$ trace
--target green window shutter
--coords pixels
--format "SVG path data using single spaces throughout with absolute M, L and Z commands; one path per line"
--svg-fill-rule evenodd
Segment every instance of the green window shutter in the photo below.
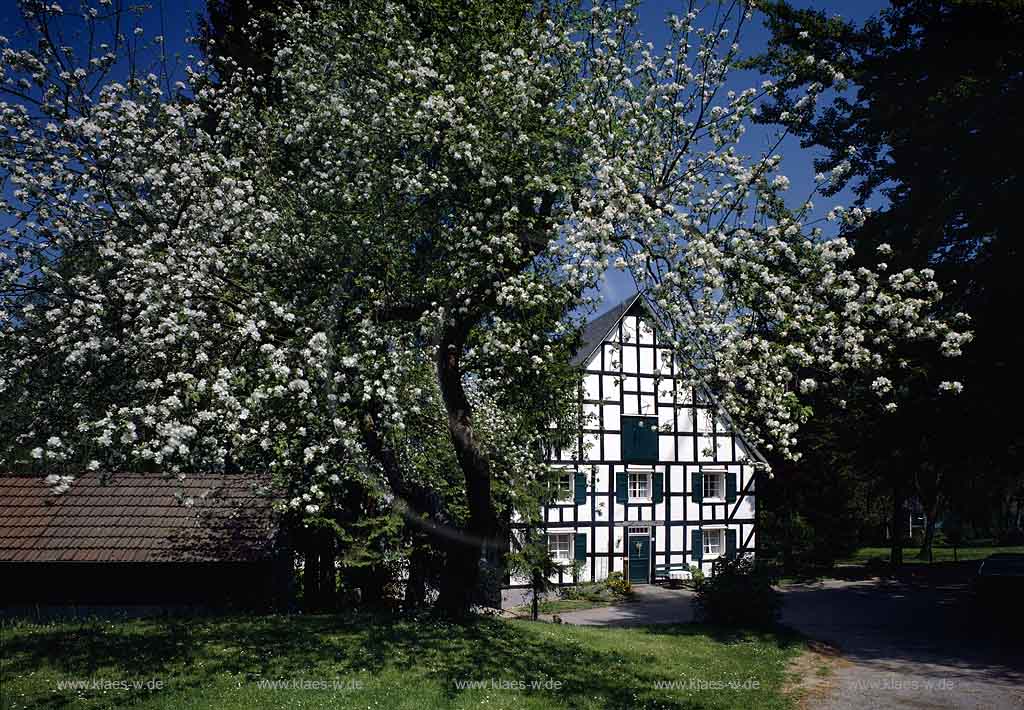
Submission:
M 737 485 L 736 474 L 732 472 L 727 472 L 725 475 L 726 501 L 732 503 L 736 501 L 737 497 Z
M 580 472 L 575 473 L 574 492 L 574 502 L 577 504 L 586 503 L 587 489 L 585 473 Z
M 628 479 L 626 471 L 620 471 L 616 473 L 616 485 L 615 489 L 616 499 L 617 502 L 623 504 L 627 503 L 628 499 Z
M 736 557 L 737 549 L 737 531 L 732 529 L 727 529 L 725 532 L 725 550 L 727 558 L 731 559 Z
M 574 536 L 574 558 L 576 561 L 583 562 L 586 560 L 587 552 L 587 534 L 577 532 Z
M 699 528 L 691 531 L 691 556 L 694 561 L 701 561 L 703 554 L 702 532 Z
M 652 499 L 654 503 L 659 503 L 663 501 L 664 497 L 664 474 L 661 472 L 654 472 L 652 475 Z
M 703 494 L 703 486 L 702 473 L 699 471 L 695 471 L 691 473 L 691 488 L 692 498 L 694 502 L 698 503 L 702 502 Z
M 621 418 L 622 436 L 622 456 L 624 461 L 632 463 L 656 463 L 658 459 L 658 434 L 657 417 L 624 416 Z

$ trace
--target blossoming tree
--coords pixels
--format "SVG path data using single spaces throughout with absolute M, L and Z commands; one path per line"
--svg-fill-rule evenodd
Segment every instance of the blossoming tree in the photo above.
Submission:
M 847 266 L 853 251 L 805 222 L 811 206 L 787 207 L 778 155 L 743 152 L 743 128 L 773 87 L 731 89 L 740 34 L 753 8 L 699 10 L 668 18 L 669 44 L 658 52 L 638 34 L 634 8 L 596 3 L 463 3 L 311 0 L 280 16 L 272 78 L 240 70 L 218 85 L 200 61 L 177 86 L 125 59 L 134 43 L 102 0 L 77 19 L 92 37 L 113 33 L 86 56 L 56 38 L 58 5 L 25 5 L 40 42 L 27 48 L 4 45 L 0 76 L 0 165 L 9 224 L 0 244 L 0 393 L 6 405 L 3 462 L 33 461 L 66 490 L 76 470 L 137 468 L 182 473 L 233 464 L 270 470 L 284 483 L 283 507 L 317 516 L 343 476 L 373 480 L 424 518 L 447 556 L 441 603 L 457 609 L 471 603 L 481 554 L 501 538 L 494 487 L 544 475 L 534 449 L 543 420 L 565 412 L 565 355 L 602 273 L 610 265 L 630 272 L 674 342 L 691 381 L 712 391 L 755 441 L 791 454 L 806 393 L 870 371 L 894 342 L 928 339 L 953 355 L 969 336 L 927 314 L 941 292 L 928 273 Z M 410 466 L 438 421 L 462 476 L 466 516 L 457 531 Z M 274 101 L 258 99 L 270 80 Z M 875 381 L 883 400 L 892 383 Z

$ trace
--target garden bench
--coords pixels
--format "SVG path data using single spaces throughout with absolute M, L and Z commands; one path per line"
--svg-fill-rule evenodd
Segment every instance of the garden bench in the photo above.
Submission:
M 692 576 L 690 570 L 689 565 L 685 563 L 677 563 L 673 564 L 659 564 L 654 567 L 654 581 L 665 580 L 672 582 L 680 582 L 690 580 Z

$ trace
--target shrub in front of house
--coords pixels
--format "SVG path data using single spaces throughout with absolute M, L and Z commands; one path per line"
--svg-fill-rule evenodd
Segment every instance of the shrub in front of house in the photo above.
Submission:
M 609 574 L 604 583 L 609 590 L 615 595 L 620 598 L 630 596 L 633 592 L 631 584 L 624 576 L 622 572 L 614 571 Z
M 700 566 L 698 565 L 690 565 L 689 569 L 691 576 L 691 581 L 694 588 L 704 581 L 705 576 Z
M 695 584 L 696 594 L 694 600 L 698 619 L 705 622 L 730 626 L 768 626 L 777 622 L 781 609 L 781 595 L 773 588 L 770 574 L 756 565 L 752 555 L 743 554 L 732 558 L 721 558 L 714 561 L 711 576 L 697 580 Z
M 622 572 L 612 572 L 605 580 L 598 582 L 582 582 L 574 585 L 561 588 L 558 593 L 561 598 L 571 600 L 582 600 L 594 602 L 616 602 L 632 594 L 631 584 L 624 578 Z
M 573 585 L 560 588 L 558 593 L 560 598 L 570 600 L 581 600 L 594 602 L 611 601 L 611 595 L 605 584 L 601 582 L 583 582 Z

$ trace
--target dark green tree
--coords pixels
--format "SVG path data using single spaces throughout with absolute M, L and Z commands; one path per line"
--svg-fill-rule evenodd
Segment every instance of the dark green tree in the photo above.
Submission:
M 892 352 L 891 366 L 916 369 L 927 386 L 915 388 L 891 417 L 852 411 L 859 399 L 852 395 L 850 409 L 826 415 L 837 422 L 850 417 L 873 423 L 873 435 L 839 436 L 836 449 L 863 453 L 858 470 L 887 483 L 892 495 L 893 562 L 901 562 L 901 531 L 907 526 L 902 503 L 911 495 L 921 501 L 928 523 L 921 554 L 927 557 L 937 521 L 950 496 L 958 496 L 958 508 L 974 510 L 974 525 L 1007 535 L 1020 514 L 1012 509 L 1012 493 L 1019 487 L 1022 434 L 1015 412 L 1024 393 L 1013 366 L 1024 342 L 1018 323 L 1022 302 L 1017 204 L 1024 191 L 1024 126 L 1020 119 L 1024 93 L 1024 4 L 1010 1 L 894 0 L 888 9 L 859 26 L 816 10 L 797 9 L 786 2 L 773 2 L 765 8 L 771 38 L 767 50 L 751 64 L 776 79 L 779 91 L 760 120 L 787 126 L 804 147 L 820 150 L 815 169 L 831 176 L 826 195 L 852 188 L 858 205 L 883 202 L 862 226 L 844 234 L 864 255 L 890 244 L 892 272 L 908 267 L 932 267 L 945 290 L 944 311 L 969 313 L 975 338 L 959 359 L 948 361 L 926 352 Z M 828 86 L 830 101 L 818 109 L 797 106 L 798 89 L 814 82 Z M 964 392 L 955 398 L 937 390 L 941 382 L 963 382 Z M 993 502 L 1002 513 L 992 517 Z M 977 495 L 973 503 L 959 498 Z
M 274 51 L 281 38 L 279 16 L 292 5 L 284 0 L 207 0 L 205 13 L 198 18 L 200 48 L 211 63 L 220 81 L 230 81 L 238 71 L 248 71 L 263 79 L 258 84 L 265 97 L 274 98 L 279 88 L 273 81 Z

